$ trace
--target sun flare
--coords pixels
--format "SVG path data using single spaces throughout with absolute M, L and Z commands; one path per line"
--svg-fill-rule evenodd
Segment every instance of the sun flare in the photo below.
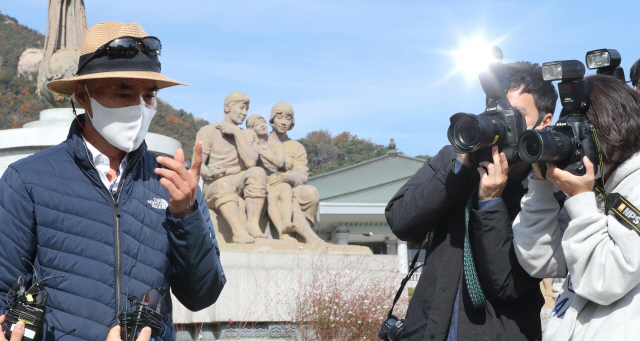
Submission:
M 457 51 L 452 52 L 452 55 L 456 62 L 456 70 L 464 73 L 470 77 L 476 77 L 479 72 L 487 68 L 488 65 L 494 62 L 498 61 L 493 55 L 492 50 L 494 44 L 488 43 L 481 37 L 476 37 L 472 39 L 463 41 Z

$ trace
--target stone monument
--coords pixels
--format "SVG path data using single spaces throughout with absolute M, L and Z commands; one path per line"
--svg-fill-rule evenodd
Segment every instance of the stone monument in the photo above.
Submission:
M 316 222 L 320 196 L 318 191 L 315 187 L 306 185 L 308 177 L 308 163 L 306 150 L 299 142 L 289 138 L 287 132 L 295 126 L 294 110 L 288 103 L 278 102 L 272 108 L 269 123 L 273 129 L 268 135 L 267 144 L 271 152 L 280 149 L 284 149 L 284 163 L 277 171 L 269 175 L 269 180 L 267 189 L 269 205 L 282 206 L 283 193 L 286 193 L 285 198 L 292 198 L 292 211 L 293 224 L 289 223 L 285 217 L 281 216 L 279 209 L 269 210 L 269 215 L 277 229 L 276 221 L 280 220 L 280 235 L 296 233 L 298 237 L 307 243 L 317 243 L 322 241 L 312 229 Z
M 204 198 L 215 220 L 216 231 L 220 243 L 229 242 L 245 244 L 255 242 L 255 238 L 268 238 L 261 229 L 259 220 L 263 210 L 266 197 L 266 174 L 263 168 L 257 167 L 258 155 L 253 146 L 254 134 L 239 127 L 245 120 L 250 100 L 248 96 L 240 92 L 234 91 L 225 98 L 224 105 L 224 118 L 220 122 L 208 125 L 200 129 L 195 139 L 202 141 L 203 161 L 201 171 Z
M 84 0 L 49 0 L 48 7 L 47 30 L 44 47 L 44 56 L 40 66 L 37 85 L 37 94 L 46 99 L 49 104 L 56 108 L 70 107 L 70 103 L 64 96 L 54 93 L 46 87 L 47 82 L 54 80 L 72 77 L 77 71 L 81 45 L 87 28 Z
M 204 126 L 198 133 L 196 139 L 203 142 L 203 162 L 201 171 L 203 195 L 212 217 L 221 248 L 225 251 L 244 252 L 320 252 L 358 254 L 371 254 L 370 248 L 352 245 L 332 248 L 312 231 L 316 223 L 320 195 L 315 187 L 307 185 L 308 171 L 306 150 L 300 143 L 289 138 L 287 134 L 295 125 L 293 108 L 283 101 L 274 105 L 268 121 L 261 115 L 252 115 L 246 122 L 247 129 L 239 128 L 246 118 L 250 100 L 248 96 L 235 90 L 224 99 L 224 118 L 220 122 Z M 252 246 L 239 246 L 242 244 L 255 244 Z M 267 132 L 269 124 L 273 131 Z

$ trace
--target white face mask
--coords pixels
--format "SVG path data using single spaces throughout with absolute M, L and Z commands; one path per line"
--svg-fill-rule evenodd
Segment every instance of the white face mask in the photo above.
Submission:
M 157 111 L 147 107 L 141 97 L 141 104 L 120 108 L 107 108 L 103 106 L 94 99 L 90 97 L 93 117 L 87 114 L 95 129 L 113 146 L 128 153 L 138 148 L 143 142 L 151 121 Z

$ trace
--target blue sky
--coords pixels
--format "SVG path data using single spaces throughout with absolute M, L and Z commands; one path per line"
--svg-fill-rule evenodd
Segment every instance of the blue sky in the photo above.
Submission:
M 449 53 L 458 49 L 463 41 L 479 36 L 490 42 L 498 41 L 507 61 L 528 60 L 539 63 L 564 59 L 584 60 L 585 51 L 601 48 L 615 48 L 621 53 L 626 75 L 634 61 L 640 57 L 640 45 L 636 34 L 640 4 L 636 1 L 618 2 L 617 6 L 596 1 L 381 1 L 323 0 L 319 1 L 185 0 L 85 0 L 88 26 L 101 21 L 139 22 L 150 35 L 158 36 L 163 42 L 162 65 L 164 74 L 192 85 L 162 90 L 159 96 L 173 105 L 213 122 L 221 120 L 224 96 L 234 90 L 245 92 L 251 99 L 249 114 L 268 116 L 272 105 L 280 101 L 290 102 L 296 112 L 296 128 L 289 133 L 292 138 L 301 138 L 311 130 L 326 129 L 335 134 L 346 131 L 385 145 L 394 137 L 399 149 L 409 155 L 434 154 L 448 142 L 446 136 L 450 116 L 457 112 L 481 113 L 484 109 L 484 96 L 477 78 L 453 71 L 457 65 Z M 44 33 L 46 28 L 47 0 L 0 0 L 0 11 L 17 18 L 21 23 Z

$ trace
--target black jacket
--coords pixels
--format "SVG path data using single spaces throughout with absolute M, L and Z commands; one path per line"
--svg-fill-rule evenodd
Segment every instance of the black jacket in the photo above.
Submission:
M 401 340 L 446 340 L 450 324 L 458 283 L 462 281 L 458 312 L 458 340 L 541 340 L 540 310 L 544 302 L 539 285 L 540 279 L 530 277 L 519 264 L 514 251 L 511 223 L 520 210 L 520 200 L 527 190 L 523 179 L 509 179 L 500 202 L 483 211 L 477 210 L 477 190 L 479 183 L 479 175 L 475 169 L 463 168 L 455 175 L 454 167 L 456 155 L 451 146 L 447 146 L 421 168 L 399 191 L 391 200 L 386 208 L 386 218 L 393 232 L 399 239 L 419 243 L 424 241 L 428 232 L 432 232 L 426 263 L 410 303 Z M 470 243 L 479 280 L 487 301 L 486 308 L 473 309 L 463 278 L 463 257 L 465 214 L 466 203 L 471 195 L 476 203 L 470 217 Z

